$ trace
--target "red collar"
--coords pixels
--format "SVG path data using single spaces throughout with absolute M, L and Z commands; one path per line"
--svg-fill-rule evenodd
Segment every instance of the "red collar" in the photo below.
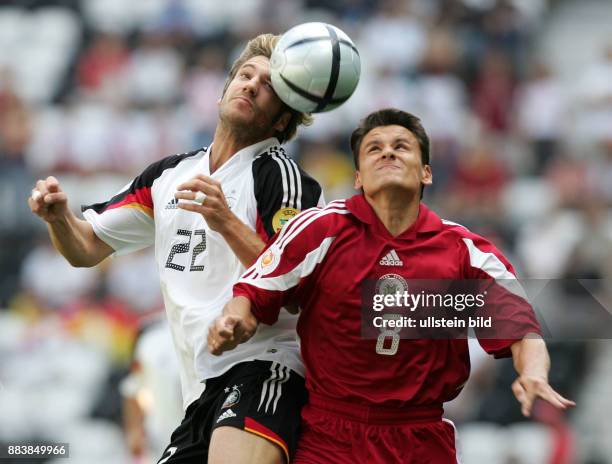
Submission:
M 419 212 L 416 221 L 405 231 L 397 237 L 392 237 L 384 225 L 377 216 L 375 212 L 362 193 L 349 198 L 346 202 L 347 209 L 361 222 L 371 225 L 376 232 L 388 238 L 399 239 L 411 239 L 415 238 L 417 234 L 423 234 L 442 230 L 442 224 L 441 219 L 422 202 L 419 205 Z

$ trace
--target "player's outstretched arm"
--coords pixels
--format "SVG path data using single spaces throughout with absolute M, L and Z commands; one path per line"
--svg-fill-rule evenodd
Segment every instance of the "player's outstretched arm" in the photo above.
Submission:
M 525 338 L 515 343 L 511 347 L 514 366 L 520 376 L 512 383 L 512 391 L 521 405 L 522 414 L 526 417 L 530 416 L 534 400 L 539 397 L 560 409 L 565 409 L 576 405 L 573 401 L 565 398 L 555 391 L 548 382 L 548 375 L 550 367 L 550 360 L 545 342 L 538 334 L 528 334 Z
M 96 236 L 90 223 L 77 218 L 68 207 L 67 194 L 62 190 L 58 180 L 50 175 L 46 180 L 38 180 L 28 201 L 31 211 L 47 223 L 49 234 L 54 246 L 73 266 L 82 267 L 90 267 L 96 265 L 114 251 L 111 247 Z
M 242 296 L 232 298 L 224 308 L 222 315 L 215 319 L 209 328 L 208 336 L 207 340 L 209 352 L 215 355 L 221 355 L 222 353 L 233 349 L 238 345 L 247 341 L 255 334 L 258 325 L 258 321 L 251 312 L 251 304 L 250 300 Z

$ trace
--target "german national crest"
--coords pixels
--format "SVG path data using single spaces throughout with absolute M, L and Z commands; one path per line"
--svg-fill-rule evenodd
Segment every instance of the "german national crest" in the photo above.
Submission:
M 222 406 L 222 409 L 228 408 L 235 405 L 236 404 L 240 401 L 241 395 L 240 390 L 235 385 L 232 390 L 228 395 L 225 400 Z

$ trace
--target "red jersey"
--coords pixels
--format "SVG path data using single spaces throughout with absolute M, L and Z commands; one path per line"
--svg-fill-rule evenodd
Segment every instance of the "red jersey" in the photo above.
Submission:
M 266 324 L 275 324 L 282 306 L 290 302 L 299 302 L 301 312 L 297 328 L 301 341 L 301 350 L 306 369 L 306 383 L 309 391 L 324 397 L 370 405 L 396 407 L 430 405 L 439 405 L 456 397 L 469 376 L 470 363 L 467 340 L 401 340 L 393 356 L 377 354 L 376 340 L 361 337 L 361 283 L 366 279 L 377 279 L 391 271 L 407 279 L 516 279 L 512 266 L 491 243 L 457 224 L 442 220 L 422 203 L 416 222 L 397 238 L 390 234 L 361 194 L 349 199 L 331 202 L 325 209 L 314 208 L 304 211 L 287 224 L 234 287 L 234 296 L 246 296 L 252 302 L 252 312 L 258 320 Z M 540 333 L 539 325 L 531 308 L 519 295 L 511 294 L 516 301 L 504 301 L 504 324 L 517 324 L 516 340 L 480 339 L 481 347 L 496 357 L 510 356 L 512 343 L 530 332 Z

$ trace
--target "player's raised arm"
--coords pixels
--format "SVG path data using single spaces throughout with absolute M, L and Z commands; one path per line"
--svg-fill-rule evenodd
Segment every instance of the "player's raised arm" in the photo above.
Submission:
M 90 223 L 77 218 L 68 206 L 67 194 L 62 190 L 59 182 L 53 175 L 44 180 L 38 180 L 28 201 L 31 211 L 47 223 L 49 234 L 54 246 L 66 259 L 71 265 L 79 267 L 90 267 L 96 265 L 113 252 L 113 248 L 97 237 Z
M 531 413 L 533 403 L 536 398 L 540 398 L 548 402 L 557 408 L 564 409 L 575 406 L 575 402 L 563 397 L 551 387 L 548 381 L 548 375 L 550 368 L 550 360 L 544 340 L 538 334 L 528 334 L 525 338 L 513 344 L 511 348 L 514 365 L 519 375 L 512 385 L 512 391 L 521 405 L 521 411 L 524 416 L 529 417 Z
M 221 234 L 234 253 L 245 267 L 250 266 L 265 247 L 265 243 L 260 236 L 239 219 L 229 208 L 220 182 L 208 176 L 200 174 L 179 185 L 175 197 L 184 200 L 191 200 L 192 203 L 182 202 L 177 205 L 181 209 L 201 214 L 205 219 L 210 229 Z

